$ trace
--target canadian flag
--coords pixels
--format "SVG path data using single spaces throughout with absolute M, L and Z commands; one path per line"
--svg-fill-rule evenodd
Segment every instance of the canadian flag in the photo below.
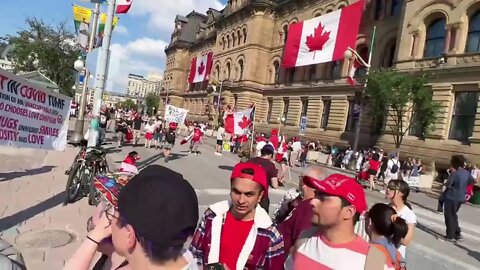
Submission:
M 305 21 L 290 25 L 282 63 L 285 68 L 303 66 L 334 61 L 343 59 L 345 52 L 349 47 L 354 48 L 356 41 L 363 11 L 365 0 L 359 0 L 358 2 L 339 10 Z
M 132 4 L 132 0 L 117 0 L 117 4 L 116 11 L 117 14 L 123 14 L 127 13 L 130 9 Z
M 192 60 L 190 72 L 188 81 L 189 83 L 193 83 L 202 82 L 207 79 L 211 71 L 213 59 L 213 54 L 214 53 L 210 52 L 209 53 L 204 55 L 199 58 L 195 57 Z
M 227 133 L 238 135 L 245 135 L 249 129 L 253 122 L 255 112 L 255 108 L 254 106 L 250 108 L 242 111 L 240 111 L 229 114 L 225 117 L 225 129 Z

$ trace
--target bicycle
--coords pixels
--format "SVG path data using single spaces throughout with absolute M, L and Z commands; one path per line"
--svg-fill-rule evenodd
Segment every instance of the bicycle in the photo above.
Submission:
M 69 175 L 66 186 L 66 199 L 64 205 L 75 202 L 77 200 L 82 197 L 88 197 L 88 203 L 91 205 L 97 205 L 99 201 L 100 197 L 95 188 L 93 178 L 95 175 L 105 173 L 109 171 L 108 162 L 107 164 L 106 157 L 107 151 L 100 147 L 87 147 L 83 144 L 82 147 L 78 155 L 77 155 L 71 168 L 68 172 Z

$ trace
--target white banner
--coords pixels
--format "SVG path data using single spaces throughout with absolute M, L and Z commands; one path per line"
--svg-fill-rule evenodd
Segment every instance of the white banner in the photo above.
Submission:
M 42 87 L 31 83 L 20 77 L 1 69 L 0 70 L 0 145 L 5 145 L 23 148 L 33 148 L 51 150 L 64 151 L 66 146 L 69 119 L 68 118 L 71 102 L 71 98 L 58 93 L 53 92 Z
M 185 121 L 188 111 L 188 110 L 180 108 L 170 105 L 166 105 L 165 114 L 164 118 L 166 123 L 174 122 L 179 124 L 183 124 Z

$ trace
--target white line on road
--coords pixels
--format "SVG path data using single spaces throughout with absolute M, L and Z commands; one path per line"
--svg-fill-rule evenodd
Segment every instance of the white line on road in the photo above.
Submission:
M 470 264 L 466 263 L 453 257 L 446 255 L 448 254 L 438 252 L 434 249 L 428 247 L 424 245 L 413 242 L 411 246 L 410 247 L 415 250 L 416 249 L 417 251 L 421 251 L 425 257 L 430 259 L 432 261 L 440 261 L 449 263 L 453 265 L 456 269 L 460 269 L 457 267 L 461 267 L 465 270 L 478 270 L 479 268 L 480 267 Z M 409 251 L 412 252 L 412 250 Z

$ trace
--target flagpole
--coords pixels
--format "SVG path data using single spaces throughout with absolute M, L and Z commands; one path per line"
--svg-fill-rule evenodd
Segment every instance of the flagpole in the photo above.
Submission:
M 88 54 L 93 50 L 96 33 L 98 26 L 99 17 L 100 11 L 100 3 L 95 4 L 92 28 L 90 32 L 89 43 L 87 51 L 84 62 L 85 62 L 85 71 L 82 91 L 79 110 L 77 119 L 75 125 L 75 130 L 72 136 L 71 142 L 77 144 L 83 139 L 84 127 L 84 118 L 86 106 L 86 101 L 87 97 L 89 76 L 89 71 L 86 64 L 88 63 Z
M 88 146 L 92 147 L 96 146 L 98 139 L 99 134 L 95 130 L 95 120 L 98 120 L 100 116 L 100 111 L 102 103 L 103 94 L 106 84 L 106 78 L 108 70 L 111 38 L 113 30 L 113 23 L 115 15 L 116 7 L 116 0 L 108 0 L 107 17 L 105 26 L 104 35 L 102 46 L 100 52 L 100 62 L 97 67 L 97 71 L 95 84 L 94 101 L 92 112 L 92 119 L 90 125 L 90 136 Z
M 251 142 L 250 149 L 250 158 L 253 150 L 254 139 L 255 127 L 256 110 L 256 104 L 254 104 L 253 110 L 255 110 L 254 115 L 253 113 L 252 126 Z
M 353 150 L 354 156 L 358 149 L 358 148 L 360 133 L 362 120 L 364 111 L 363 106 L 364 108 L 363 104 L 365 96 L 365 92 L 368 85 L 368 76 L 370 71 L 370 67 L 375 43 L 376 31 L 376 26 L 373 27 L 372 39 L 369 53 L 368 62 L 366 68 L 365 80 L 363 86 L 360 99 L 359 119 L 358 119 L 355 131 L 355 134 Z

